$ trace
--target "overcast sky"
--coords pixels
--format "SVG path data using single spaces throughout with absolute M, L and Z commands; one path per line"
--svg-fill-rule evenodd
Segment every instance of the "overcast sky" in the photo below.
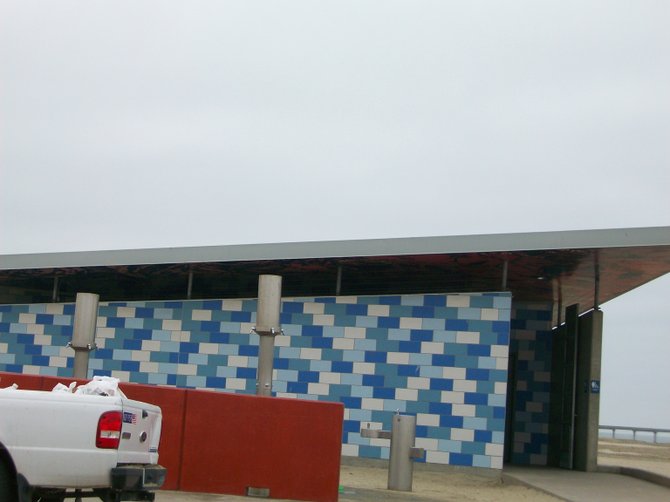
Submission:
M 11 253 L 556 230 L 670 225 L 670 4 L 666 0 L 606 1 L 376 1 L 68 1 L 0 0 L 0 253 Z M 670 282 L 666 277 L 604 307 L 607 329 L 604 348 L 601 421 L 670 428 L 670 332 L 665 314 Z

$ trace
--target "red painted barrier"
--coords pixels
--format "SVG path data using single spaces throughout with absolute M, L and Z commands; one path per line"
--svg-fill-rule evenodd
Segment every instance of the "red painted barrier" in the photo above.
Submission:
M 271 498 L 289 498 L 297 500 L 337 501 L 338 492 L 343 413 L 343 406 L 339 403 L 329 403 L 291 399 L 239 395 L 189 390 L 187 396 L 181 488 L 185 490 L 246 495 L 248 488 L 268 489 Z
M 321 502 L 336 502 L 338 496 L 341 443 L 344 408 L 342 404 L 302 400 L 241 395 L 220 392 L 188 390 L 167 387 L 122 383 L 121 388 L 128 397 L 158 405 L 164 414 L 160 450 L 160 463 L 169 470 L 164 489 L 246 495 L 249 488 L 268 489 L 270 497 Z M 23 389 L 50 390 L 58 383 L 85 382 L 71 378 L 51 377 L 0 372 L 0 388 L 16 383 Z

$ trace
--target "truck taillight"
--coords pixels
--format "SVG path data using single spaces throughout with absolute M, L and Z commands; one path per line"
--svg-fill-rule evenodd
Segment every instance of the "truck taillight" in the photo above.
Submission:
M 122 423 L 122 413 L 119 411 L 109 411 L 102 414 L 99 419 L 98 424 L 96 438 L 96 447 L 107 449 L 117 449 L 119 445 L 121 435 Z

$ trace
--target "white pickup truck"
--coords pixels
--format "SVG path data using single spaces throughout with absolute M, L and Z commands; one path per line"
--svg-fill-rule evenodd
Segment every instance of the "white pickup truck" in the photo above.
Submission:
M 162 420 L 161 410 L 157 406 L 128 399 L 119 391 L 114 395 L 35 391 L 8 388 L 0 390 L 0 502 L 29 502 L 62 501 L 67 498 L 96 497 L 106 502 L 115 502 L 125 500 L 154 500 L 154 490 L 162 486 L 166 473 L 166 469 L 158 464 L 158 450 Z

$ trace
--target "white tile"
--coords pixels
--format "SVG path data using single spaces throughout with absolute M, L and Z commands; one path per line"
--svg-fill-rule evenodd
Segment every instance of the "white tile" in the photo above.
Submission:
M 46 346 L 51 345 L 52 341 L 52 336 L 50 335 L 36 334 L 34 337 L 34 343 L 35 345 L 39 345 Z
M 496 469 L 503 469 L 503 457 L 501 456 L 499 457 L 491 457 L 491 468 Z
M 20 313 L 18 322 L 22 324 L 35 324 L 36 322 L 36 314 L 32 313 Z
M 316 360 L 320 360 L 322 356 L 322 351 L 318 348 L 300 348 L 301 359 Z
M 246 390 L 246 379 L 236 378 L 226 378 L 226 383 L 225 388 L 231 390 Z
M 443 375 L 443 378 L 456 380 L 461 379 L 465 379 L 466 375 L 466 369 L 459 367 L 444 367 L 442 371 Z
M 430 379 L 423 377 L 408 377 L 407 387 L 411 389 L 420 389 L 422 390 L 430 388 Z
M 452 428 L 451 431 L 451 440 L 466 441 L 474 441 L 474 431 L 466 429 Z
M 498 395 L 505 395 L 507 391 L 507 383 L 505 382 L 495 382 L 494 387 L 494 393 Z
M 183 363 L 185 364 L 178 364 L 177 367 L 177 374 L 179 375 L 183 375 L 192 376 L 197 374 L 197 365 L 193 364 L 187 364 Z
M 116 370 L 111 371 L 111 376 L 114 377 L 118 378 L 121 382 L 129 382 L 130 378 L 130 372 L 126 371 Z
M 162 321 L 162 328 L 163 330 L 172 331 L 179 331 L 182 329 L 182 325 L 180 320 L 175 320 L 167 319 Z
M 387 352 L 387 363 L 392 364 L 409 364 L 409 360 L 410 356 L 409 353 L 399 352 Z
M 344 336 L 347 338 L 362 339 L 366 337 L 366 329 L 362 327 L 345 327 L 344 332 Z
M 506 345 L 492 345 L 491 348 L 491 356 L 494 357 L 508 357 L 509 355 L 509 347 Z
M 133 307 L 118 307 L 117 310 L 117 317 L 126 318 L 134 318 L 136 309 Z
M 446 307 L 469 307 L 471 302 L 471 297 L 468 295 L 448 295 L 446 301 Z
M 477 392 L 477 382 L 472 380 L 454 380 L 453 391 L 470 392 Z
M 439 342 L 421 342 L 421 352 L 425 354 L 444 354 L 444 344 Z
M 434 451 L 426 451 L 426 463 L 445 464 L 449 464 L 450 461 L 448 452 Z
M 291 345 L 291 341 L 292 337 L 290 336 L 276 336 L 275 339 L 275 346 L 278 347 L 288 347 Z
M 434 426 L 436 427 L 440 425 L 440 415 L 431 414 L 417 413 L 417 425 L 426 426 Z
M 319 372 L 319 378 L 320 382 L 324 383 L 333 384 L 341 384 L 341 373 L 329 372 Z
M 402 329 L 422 329 L 422 318 L 413 318 L 401 317 L 399 327 Z
M 46 313 L 49 314 L 54 314 L 59 315 L 63 314 L 64 308 L 64 304 L 61 304 L 51 303 L 46 305 Z
M 330 385 L 326 383 L 315 383 L 313 382 L 308 384 L 308 394 L 325 396 L 329 394 Z
M 354 339 L 348 338 L 333 338 L 333 348 L 340 350 L 353 350 L 355 345 Z
M 218 344 L 212 343 L 204 342 L 199 344 L 199 353 L 206 354 L 218 354 L 219 346 Z
M 334 324 L 334 316 L 329 314 L 322 314 L 324 315 L 318 314 L 320 315 L 314 315 L 313 318 L 313 325 L 322 326 L 333 326 Z
M 460 404 L 464 404 L 464 398 L 465 392 L 449 391 L 441 391 L 441 401 L 445 403 Z
M 390 313 L 390 307 L 387 305 L 368 305 L 368 316 L 388 317 Z
M 508 358 L 504 357 L 506 358 L 498 357 L 500 358 L 496 358 L 496 369 L 501 370 L 507 370 L 508 368 Z
M 27 324 L 26 326 L 26 330 L 28 334 L 41 335 L 45 334 L 44 333 L 45 325 L 39 324 Z
M 499 313 L 498 309 L 490 308 L 482 308 L 481 311 L 481 320 L 490 321 L 495 321 L 499 320 Z
M 347 444 L 342 444 L 342 447 L 341 452 L 342 456 L 346 456 L 357 457 L 359 453 L 359 445 Z
M 142 350 L 147 351 L 160 351 L 161 342 L 156 340 L 157 341 L 151 340 L 143 340 L 142 343 Z
M 485 447 L 485 454 L 489 456 L 498 456 L 502 457 L 502 456 L 504 452 L 504 444 L 487 443 Z
M 304 303 L 303 310 L 304 314 L 323 314 L 325 310 L 325 304 L 321 303 Z
M 336 297 L 336 303 L 341 304 L 356 304 L 358 300 L 358 297 L 354 296 L 340 296 Z
M 384 409 L 384 402 L 382 399 L 372 398 L 362 398 L 361 409 L 372 410 L 380 410 L 380 411 Z
M 480 344 L 480 332 L 458 331 L 456 337 L 456 342 L 466 344 Z
M 231 300 L 227 299 L 223 301 L 222 308 L 223 311 L 241 311 L 243 306 L 242 304 L 242 300 Z
M 151 353 L 146 351 L 136 350 L 132 352 L 131 356 L 131 360 L 136 361 L 149 361 L 150 359 Z
M 228 366 L 239 367 L 248 367 L 248 356 L 229 355 L 231 356 L 228 356 Z
M 476 414 L 476 409 L 475 405 L 465 404 L 454 404 L 452 408 L 452 414 L 455 416 L 470 417 L 474 417 Z
M 374 375 L 375 373 L 376 366 L 374 363 L 366 362 L 353 362 L 353 374 L 359 374 Z
M 194 309 L 192 313 L 192 319 L 195 321 L 211 321 L 212 317 L 212 310 Z
M 397 400 L 412 401 L 418 401 L 418 389 L 406 389 L 400 388 L 395 390 L 395 396 Z
M 63 357 L 56 356 L 52 356 L 51 358 L 50 356 L 50 366 L 55 367 L 60 367 L 64 368 L 67 367 L 67 358 Z

